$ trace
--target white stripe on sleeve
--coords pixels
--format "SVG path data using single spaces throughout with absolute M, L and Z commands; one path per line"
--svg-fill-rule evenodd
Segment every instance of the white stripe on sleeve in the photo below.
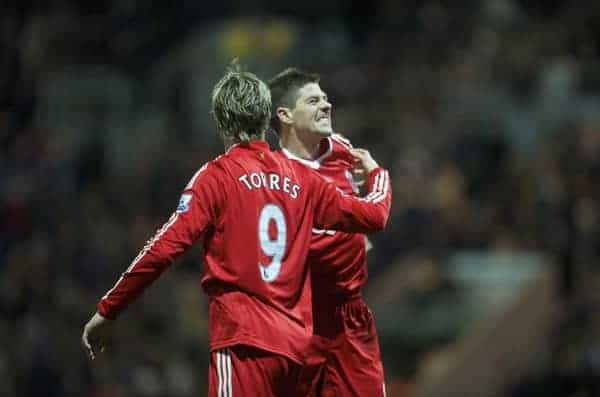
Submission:
M 361 201 L 377 203 L 385 199 L 388 193 L 389 187 L 389 174 L 387 170 L 384 170 L 377 175 L 373 184 L 375 188 L 373 191 L 363 198 L 360 199 Z
M 101 298 L 106 299 L 111 292 L 116 288 L 126 274 L 130 272 L 134 267 L 150 250 L 154 245 L 162 236 L 177 220 L 179 215 L 176 211 L 165 224 L 157 232 L 154 237 L 150 239 L 144 247 L 117 281 L 113 287 Z

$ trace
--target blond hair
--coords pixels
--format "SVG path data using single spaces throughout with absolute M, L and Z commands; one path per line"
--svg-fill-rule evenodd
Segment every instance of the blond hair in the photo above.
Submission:
M 270 91 L 266 84 L 255 75 L 251 73 L 242 71 L 238 61 L 234 60 L 227 69 L 226 73 L 215 86 L 212 93 L 212 108 L 211 112 L 215 120 L 218 129 L 226 142 L 237 143 L 247 143 L 252 139 L 264 139 L 264 135 L 269 125 L 271 113 L 271 96 Z

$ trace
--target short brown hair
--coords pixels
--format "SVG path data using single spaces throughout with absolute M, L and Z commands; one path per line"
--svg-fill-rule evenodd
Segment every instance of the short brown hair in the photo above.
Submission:
M 296 68 L 287 68 L 267 82 L 271 92 L 273 114 L 271 118 L 271 127 L 277 132 L 279 132 L 279 120 L 275 110 L 280 107 L 284 107 L 293 108 L 298 97 L 298 90 L 309 83 L 319 83 L 320 79 L 320 75 L 313 73 L 309 73 Z
M 271 114 L 271 96 L 267 85 L 254 74 L 242 71 L 240 66 L 235 59 L 227 69 L 226 73 L 215 86 L 212 93 L 212 114 L 219 130 L 226 141 L 248 143 L 250 139 L 261 139 L 268 128 Z

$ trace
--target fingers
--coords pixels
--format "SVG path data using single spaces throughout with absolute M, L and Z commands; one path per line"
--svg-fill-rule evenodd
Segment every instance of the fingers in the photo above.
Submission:
M 353 178 L 354 182 L 357 186 L 361 186 L 365 184 L 367 173 L 365 169 L 361 167 L 357 166 L 352 171 Z
M 358 156 L 362 156 L 370 154 L 368 153 L 370 152 L 366 149 L 362 148 L 353 148 L 349 150 L 353 155 Z
M 98 313 L 95 313 L 85 326 L 83 332 L 81 339 L 81 343 L 83 348 L 90 360 L 94 360 L 99 351 L 101 353 L 105 351 L 106 343 L 110 335 L 111 321 L 103 317 Z
M 350 150 L 351 154 L 354 156 L 355 168 L 358 169 L 362 169 L 368 174 L 374 169 L 378 167 L 377 163 L 375 161 L 368 150 L 359 148 L 355 148 Z
M 355 162 L 359 162 L 363 160 L 368 153 L 368 151 L 364 149 L 356 148 L 354 148 L 350 150 L 351 154 L 354 156 L 354 160 Z
M 95 358 L 95 354 L 92 345 L 89 340 L 89 332 L 87 328 L 85 326 L 84 331 L 81 339 L 82 347 L 83 347 L 86 354 L 90 360 L 94 360 Z
M 350 151 L 354 158 L 353 159 L 355 164 L 354 165 L 354 172 L 358 175 L 363 172 L 364 172 L 364 164 L 365 160 L 369 158 L 370 154 L 367 150 L 358 148 L 354 148 L 350 150 Z
M 372 159 L 370 152 L 366 149 L 354 148 L 355 149 L 351 149 L 351 153 L 354 157 L 354 161 L 356 165 L 360 165 L 364 167 L 366 163 L 368 163 L 373 160 Z
M 365 184 L 366 177 L 369 175 L 364 165 L 365 158 L 368 154 L 367 150 L 357 148 L 350 151 L 354 157 L 354 167 L 352 171 L 354 178 L 355 182 L 359 187 Z

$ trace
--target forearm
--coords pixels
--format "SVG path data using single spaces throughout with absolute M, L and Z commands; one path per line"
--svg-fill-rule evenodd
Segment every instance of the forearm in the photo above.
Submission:
M 391 203 L 391 190 L 388 172 L 380 167 L 371 171 L 368 181 L 368 193 L 365 197 L 359 198 L 351 196 L 346 196 L 339 192 L 332 191 L 330 186 L 322 195 L 323 199 L 319 206 L 316 217 L 317 225 L 321 227 L 353 233 L 372 233 L 383 229 L 386 225 L 389 215 Z
M 113 286 L 100 300 L 97 305 L 98 312 L 105 317 L 113 319 L 144 291 L 146 287 L 156 280 L 172 262 L 192 244 L 193 238 L 186 232 L 187 228 L 185 220 L 181 214 L 175 213 L 145 246 Z
M 143 291 L 161 275 L 168 265 L 157 266 L 147 263 L 141 263 L 140 265 L 131 270 L 124 272 L 115 284 L 113 288 L 106 293 L 97 303 L 97 309 L 99 314 L 109 319 L 114 320 L 127 306 L 141 295 Z

